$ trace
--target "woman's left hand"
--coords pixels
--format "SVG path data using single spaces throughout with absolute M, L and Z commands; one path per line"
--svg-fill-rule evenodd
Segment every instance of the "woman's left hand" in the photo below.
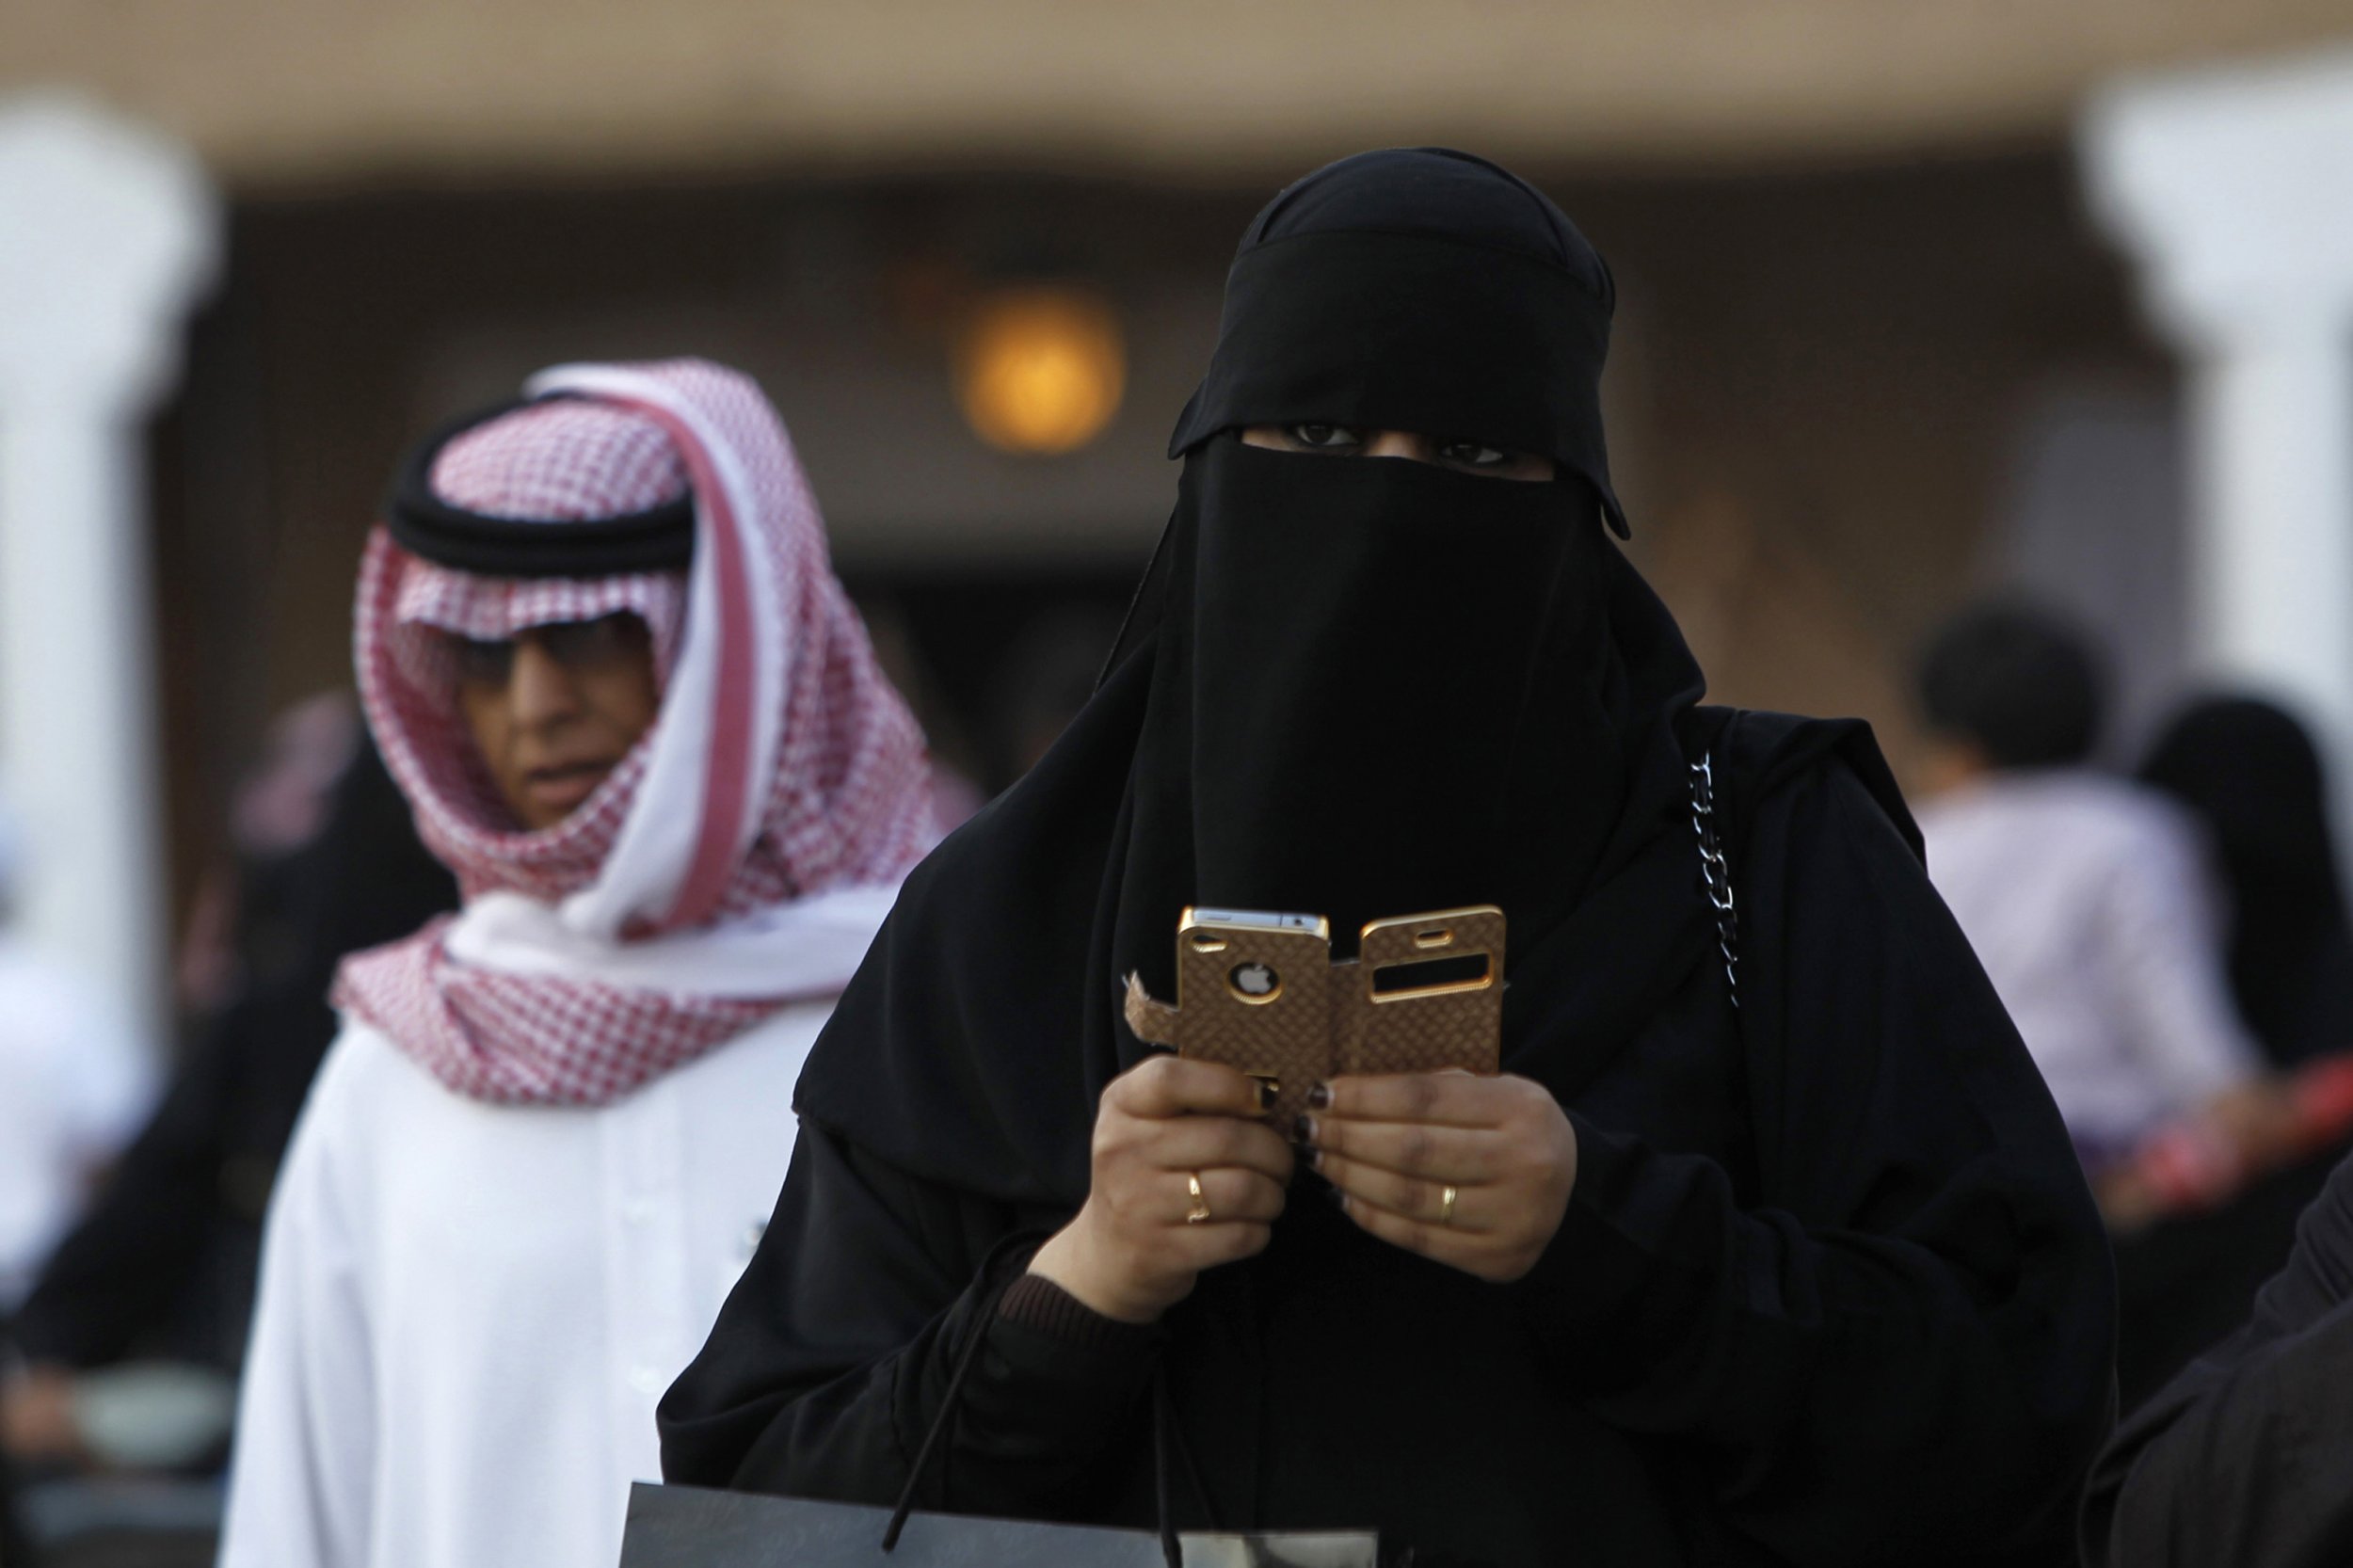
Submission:
M 1548 1090 L 1525 1078 L 1447 1073 L 1337 1078 L 1310 1097 L 1315 1109 L 1301 1119 L 1297 1135 L 1314 1168 L 1331 1183 L 1352 1221 L 1382 1240 L 1492 1282 L 1514 1281 L 1530 1271 L 1561 1225 L 1577 1177 L 1577 1145 L 1574 1128 Z

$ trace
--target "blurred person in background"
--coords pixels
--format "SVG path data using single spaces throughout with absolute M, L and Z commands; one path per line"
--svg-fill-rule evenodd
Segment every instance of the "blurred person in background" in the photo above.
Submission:
M 2090 766 L 2103 718 L 2102 677 L 2091 647 L 2064 620 L 2026 604 L 1993 603 L 1962 613 L 1929 642 L 1918 667 L 1918 700 L 1932 737 L 1927 775 L 1933 794 L 1920 809 L 1931 875 L 1977 951 L 2059 1105 L 2109 1224 L 2118 1257 L 2120 1395 L 2128 1411 L 2244 1316 L 2255 1288 L 2285 1257 L 2296 1214 L 2311 1197 L 2327 1165 L 2277 1176 L 2313 1145 L 2291 1096 L 2240 1016 L 2224 961 L 2224 907 L 2213 884 L 2202 824 L 2166 793 Z
M 2192 701 L 2165 725 L 2140 769 L 2140 778 L 2179 803 L 2200 828 L 2219 872 L 2230 979 L 2236 1007 L 2272 1064 L 2281 1092 L 2277 1145 L 2250 1161 L 2243 1185 L 2120 1240 L 2120 1384 L 2129 1409 L 2245 1320 L 2259 1289 L 2291 1253 L 2299 1215 L 2317 1199 L 2353 1128 L 2353 953 L 2318 751 L 2297 719 L 2275 705 L 2249 696 L 2217 696 Z
M 0 811 L 0 1327 L 18 1310 L 52 1248 L 75 1220 L 152 1103 L 157 1064 L 127 1021 L 62 963 L 40 952 L 12 928 L 12 901 L 31 847 L 12 815 Z
M 1930 738 L 1920 818 L 1931 876 L 1986 968 L 2051 1090 L 2113 1225 L 2134 1228 L 2183 1195 L 2176 1187 L 2217 1195 L 2271 1155 L 2278 1112 L 2262 1054 L 2235 1013 L 2222 964 L 2219 923 L 2193 822 L 2157 792 L 2090 767 L 2103 719 L 2102 678 L 2091 648 L 2064 621 L 2033 606 L 1996 602 L 1964 612 L 1931 637 L 1917 665 L 1916 696 Z M 2161 1132 L 2170 1158 L 2153 1163 L 2137 1157 Z
M 356 700 L 344 692 L 328 692 L 296 704 L 268 725 L 260 758 L 235 792 L 230 814 L 231 857 L 206 874 L 200 885 L 175 967 L 177 1000 L 184 1016 L 216 1016 L 252 977 L 254 968 L 281 968 L 295 949 L 294 933 L 285 929 L 274 886 L 297 860 L 297 852 L 317 840 L 332 808 L 333 792 L 354 764 L 366 738 Z
M 18 1568 L 30 1560 L 31 1538 L 17 1523 L 17 1490 L 28 1472 L 51 1466 L 72 1448 L 71 1411 L 58 1380 L 23 1369 L 13 1318 L 49 1253 L 95 1192 L 152 1100 L 157 1064 L 128 1021 L 66 966 L 40 952 L 13 929 L 13 904 L 30 847 L 13 814 L 0 809 L 0 1566 Z
M 265 1203 L 298 1110 L 337 1024 L 326 995 L 344 955 L 402 935 L 456 903 L 455 881 L 419 844 L 406 806 L 360 726 L 356 703 L 338 694 L 301 705 L 273 726 L 266 762 L 239 792 L 232 819 L 235 868 L 206 901 L 217 923 L 193 931 L 182 967 L 184 992 L 213 1000 L 196 1016 L 158 1108 L 124 1155 L 98 1203 L 51 1256 L 12 1326 L 24 1370 L 0 1392 L 0 1432 L 21 1459 L 50 1464 L 95 1458 L 74 1408 L 93 1385 L 81 1375 L 134 1358 L 205 1368 L 233 1378 L 246 1345 Z M 220 1457 L 219 1433 L 188 1459 Z
M 1424 1564 L 2048 1561 L 2064 1548 L 2078 1481 L 2107 1424 L 2110 1298 L 2100 1224 L 2046 1091 L 1924 873 L 1902 803 L 1865 728 L 1697 707 L 1704 682 L 1671 616 L 1617 548 L 1598 401 L 1614 286 L 1600 258 L 1551 200 L 1484 159 L 1427 148 L 1347 158 L 1292 184 L 1252 223 L 1230 273 L 1217 349 L 1170 446 L 1183 463 L 1175 512 L 1100 686 L 1038 763 L 918 870 L 799 1083 L 804 1133 L 758 1256 L 660 1413 L 668 1479 L 812 1497 L 1082 1523 L 1241 1529 L 1365 1528 Z M 1179 914 L 1191 904 L 1326 915 L 1345 959 L 1364 920 L 1493 901 L 1511 920 L 1500 1074 L 1406 1073 L 1290 1086 L 1308 1112 L 1271 1127 L 1265 1086 L 1228 1067 L 1152 1051 L 1123 1018 L 1122 976 L 1168 998 Z M 1708 866 L 1738 905 L 1735 934 L 1705 889 Z
M 2283 1068 L 2353 1050 L 2353 923 L 2349 923 L 2319 754 L 2302 724 L 2275 704 L 2247 696 L 2216 696 L 2193 702 L 2166 724 L 2138 772 L 2141 779 L 2171 798 L 2197 819 L 2216 852 L 2227 904 L 2229 973 L 2238 1011 L 2273 1064 Z
M 429 846 L 458 876 L 462 912 L 343 966 L 333 996 L 345 1023 L 310 1095 L 270 1209 L 260 1302 L 243 1390 L 222 1561 L 257 1568 L 610 1564 L 616 1558 L 629 1481 L 655 1476 L 654 1398 L 690 1354 L 751 1249 L 795 1136 L 790 1095 L 808 1047 L 910 867 L 935 838 L 923 742 L 832 574 L 818 512 L 780 421 L 749 378 L 701 360 L 547 372 L 526 400 L 458 422 L 414 450 L 362 564 L 355 620 L 359 680 L 371 728 Z

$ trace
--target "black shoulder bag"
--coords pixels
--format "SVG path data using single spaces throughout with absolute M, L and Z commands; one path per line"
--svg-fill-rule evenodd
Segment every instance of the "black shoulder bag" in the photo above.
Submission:
M 952 1420 L 964 1383 L 988 1336 L 993 1304 L 960 1353 L 947 1394 L 913 1463 L 895 1509 L 637 1482 L 632 1489 L 619 1568 L 1378 1568 L 1378 1536 L 1371 1531 L 1177 1532 L 1172 1526 L 1168 1494 L 1169 1414 L 1164 1385 L 1156 1374 L 1152 1412 L 1159 1520 L 1157 1531 L 1145 1531 L 916 1512 L 913 1496 Z

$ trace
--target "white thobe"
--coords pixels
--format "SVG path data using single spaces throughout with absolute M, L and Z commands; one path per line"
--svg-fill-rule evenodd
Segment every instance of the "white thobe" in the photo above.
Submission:
M 701 1344 L 774 1206 L 794 1141 L 792 1086 L 831 1002 L 802 1003 L 610 1106 L 592 1109 L 495 1106 L 453 1094 L 374 1029 L 349 1024 L 328 1055 L 297 1128 L 270 1208 L 258 1311 L 244 1384 L 221 1562 L 232 1568 L 608 1568 L 617 1560 L 629 1482 L 660 1478 L 654 1405 Z

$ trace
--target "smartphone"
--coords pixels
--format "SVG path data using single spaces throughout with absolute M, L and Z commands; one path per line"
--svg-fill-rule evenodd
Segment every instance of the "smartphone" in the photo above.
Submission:
M 1361 1074 L 1435 1071 L 1454 1067 L 1484 1075 L 1499 1071 L 1500 1013 L 1504 984 L 1506 919 L 1499 906 L 1478 905 L 1368 922 L 1362 929 L 1359 961 L 1336 1000 L 1335 1035 L 1339 1072 Z
M 1271 1114 L 1282 1128 L 1306 1109 L 1305 1096 L 1316 1083 L 1333 1075 L 1329 922 L 1322 916 L 1279 912 L 1189 907 L 1180 914 L 1176 940 L 1176 1043 L 1179 1056 L 1225 1064 L 1266 1083 L 1274 1093 Z

